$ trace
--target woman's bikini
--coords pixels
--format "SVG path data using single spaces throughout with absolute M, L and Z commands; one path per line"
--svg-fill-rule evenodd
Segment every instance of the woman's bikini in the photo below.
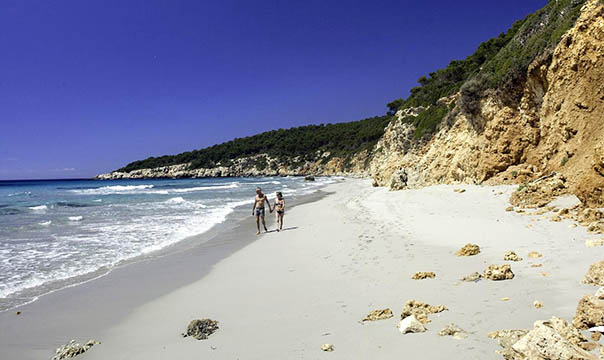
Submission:
M 275 202 L 275 206 L 278 207 L 277 213 L 279 214 L 283 214 L 284 213 L 283 209 L 284 205 L 284 200 L 282 199 L 280 200 L 276 200 Z

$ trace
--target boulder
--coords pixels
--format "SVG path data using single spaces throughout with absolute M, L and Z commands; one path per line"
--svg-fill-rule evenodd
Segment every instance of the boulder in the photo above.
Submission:
M 315 181 L 315 177 L 312 175 L 307 175 L 309 176 L 305 176 L 304 180 L 307 181 Z
M 583 283 L 590 284 L 598 286 L 604 286 L 604 260 L 599 262 L 598 262 L 591 265 L 587 273 L 584 278 Z
M 571 326 L 567 321 L 554 317 L 550 320 L 546 321 L 538 321 L 534 323 L 534 328 L 512 346 L 513 351 L 519 355 L 518 359 L 549 359 L 572 360 L 594 360 L 598 358 L 582 349 L 581 346 L 587 343 L 587 339 L 583 337 L 579 331 Z
M 478 245 L 469 243 L 460 248 L 456 253 L 457 256 L 472 256 L 476 255 L 480 253 L 480 248 Z
M 413 280 L 420 280 L 428 278 L 435 278 L 436 276 L 437 275 L 433 272 L 416 272 L 412 277 Z
M 393 317 L 393 313 L 392 313 L 391 309 L 387 308 L 385 309 L 380 309 L 371 311 L 364 319 L 362 319 L 363 322 L 368 321 L 374 321 L 387 319 Z
M 408 177 L 407 173 L 404 169 L 400 169 L 392 174 L 391 180 L 390 183 L 390 189 L 393 190 L 401 190 L 406 188 L 407 187 Z
M 507 360 L 525 360 L 529 359 L 542 360 L 548 359 L 555 360 L 594 360 L 598 358 L 583 349 L 583 347 L 588 348 L 589 344 L 583 335 L 566 321 L 554 316 L 551 320 L 543 321 L 535 321 L 533 330 L 506 330 L 489 333 L 489 337 L 498 340 L 500 345 L 503 349 L 498 352 Z
M 191 336 L 198 340 L 204 340 L 208 338 L 212 334 L 219 329 L 218 322 L 210 319 L 204 319 L 200 320 L 198 319 L 196 320 L 192 320 L 188 326 L 186 333 L 181 334 L 184 337 Z
M 514 251 L 509 251 L 504 254 L 504 260 L 507 261 L 520 261 L 523 259 L 517 255 Z
M 573 326 L 579 329 L 585 330 L 594 327 L 604 325 L 604 301 L 593 295 L 585 295 L 580 300 L 577 307 L 576 314 L 573 320 Z
M 513 279 L 514 275 L 509 264 L 504 264 L 502 265 L 491 265 L 484 271 L 483 276 L 484 278 L 495 281 Z
M 89 350 L 94 345 L 100 344 L 100 342 L 94 340 L 90 340 L 86 343 L 82 345 L 74 341 L 76 340 L 71 340 L 70 342 L 56 349 L 55 355 L 52 358 L 52 360 L 58 360 L 72 358 L 85 352 Z
M 418 333 L 427 331 L 423 323 L 418 320 L 414 315 L 410 315 L 399 322 L 398 327 L 399 331 L 403 334 L 410 333 Z
M 408 300 L 401 314 L 401 319 L 405 319 L 406 317 L 413 316 L 419 321 L 423 324 L 429 323 L 431 320 L 427 319 L 429 314 L 438 313 L 448 310 L 447 306 L 441 305 L 435 306 L 415 300 Z

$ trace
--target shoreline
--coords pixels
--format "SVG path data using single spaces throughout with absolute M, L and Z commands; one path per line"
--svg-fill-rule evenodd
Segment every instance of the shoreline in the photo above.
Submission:
M 568 320 L 572 318 L 579 298 L 597 288 L 579 283 L 590 264 L 601 259 L 598 250 L 585 247 L 584 240 L 591 237 L 583 228 L 570 228 L 568 219 L 555 224 L 544 218 L 505 211 L 513 186 L 439 185 L 423 189 L 390 192 L 383 188 L 372 188 L 368 180 L 348 179 L 322 188 L 327 194 L 319 199 L 289 209 L 284 226 L 292 231 L 262 235 L 256 242 L 252 223 L 245 222 L 245 230 L 220 235 L 222 242 L 125 267 L 112 275 L 31 304 L 22 315 L 0 314 L 1 347 L 10 359 L 49 358 L 55 348 L 73 339 L 81 343 L 94 338 L 102 343 L 77 358 L 86 359 L 184 359 L 204 357 L 215 359 L 319 358 L 325 356 L 338 359 L 365 358 L 387 359 L 404 354 L 411 358 L 442 358 L 443 354 L 463 352 L 466 359 L 497 358 L 498 342 L 487 337 L 488 332 L 504 329 L 531 328 L 534 321 L 558 316 Z M 431 315 L 427 333 L 402 335 L 396 327 L 403 304 L 412 299 L 447 307 L 449 311 Z M 516 276 L 512 280 L 498 281 L 460 282 L 459 278 L 475 271 L 482 272 L 489 264 L 510 264 Z M 219 321 L 220 329 L 206 341 L 180 337 L 190 320 L 208 318 Z M 436 335 L 448 323 L 455 323 L 468 332 L 468 338 L 460 340 Z M 373 322 L 360 322 L 372 309 L 392 308 L 394 318 Z M 454 252 L 469 241 L 481 246 L 481 254 L 470 257 L 456 257 Z M 515 250 L 525 260 L 518 262 L 503 262 L 503 253 Z M 411 280 L 416 271 L 435 271 L 436 279 Z M 210 266 L 205 260 L 209 249 L 224 256 Z M 335 352 L 327 354 L 319 349 L 324 342 L 334 344 Z M 544 256 L 533 260 L 526 255 L 531 251 L 540 251 Z M 545 306 L 539 310 L 533 307 L 533 300 L 540 300 Z M 453 192 L 459 188 L 466 189 L 463 193 Z
M 50 357 L 56 348 L 82 333 L 90 333 L 90 338 L 94 337 L 95 326 L 108 327 L 137 306 L 202 278 L 208 274 L 214 265 L 238 250 L 263 237 L 255 235 L 255 223 L 249 214 L 248 207 L 243 205 L 234 209 L 225 220 L 203 233 L 188 237 L 167 247 L 150 254 L 139 255 L 112 268 L 104 274 L 42 294 L 36 299 L 0 312 L 0 347 L 9 359 L 36 359 Z M 327 195 L 322 187 L 314 193 L 301 196 L 289 202 L 288 207 L 292 209 L 299 205 L 319 200 Z M 106 316 L 94 318 L 96 325 L 86 324 L 90 315 L 85 304 Z M 162 276 L 162 267 L 174 268 L 179 267 L 178 276 Z M 119 310 L 98 300 L 107 297 L 120 304 Z M 273 213 L 265 217 L 269 231 L 274 225 Z M 199 272 L 186 271 L 200 263 Z M 163 279 L 155 282 L 147 277 L 152 274 L 157 279 Z M 54 334 L 49 337 L 47 332 L 50 328 Z M 53 324 L 42 328 L 40 323 Z M 19 343 L 25 338 L 29 339 L 24 343 Z

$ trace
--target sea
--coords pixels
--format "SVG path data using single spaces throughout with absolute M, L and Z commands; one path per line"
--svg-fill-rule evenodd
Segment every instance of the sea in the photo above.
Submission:
M 226 220 L 228 215 L 241 207 L 251 207 L 256 187 L 261 187 L 272 201 L 275 191 L 281 191 L 286 199 L 293 199 L 314 193 L 324 185 L 338 181 L 336 177 L 317 177 L 315 181 L 306 181 L 300 177 L 267 177 L 263 178 L 165 179 L 137 180 L 48 180 L 0 181 L 0 312 L 35 300 L 41 295 L 105 275 L 118 265 L 164 251 L 186 239 L 205 232 Z

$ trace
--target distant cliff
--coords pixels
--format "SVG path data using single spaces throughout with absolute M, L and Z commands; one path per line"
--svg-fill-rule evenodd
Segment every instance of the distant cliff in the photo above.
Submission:
M 604 205 L 604 48 L 604 7 L 601 0 L 557 0 L 514 24 L 508 31 L 480 45 L 475 52 L 463 60 L 452 61 L 447 68 L 438 70 L 418 80 L 419 84 L 406 99 L 398 99 L 388 104 L 388 115 L 351 123 L 278 130 L 183 154 L 137 161 L 115 172 L 97 176 L 102 179 L 158 177 L 182 177 L 335 174 L 371 176 L 376 186 L 389 186 L 394 189 L 441 183 L 525 183 L 556 173 L 564 192 L 573 192 L 587 205 Z

